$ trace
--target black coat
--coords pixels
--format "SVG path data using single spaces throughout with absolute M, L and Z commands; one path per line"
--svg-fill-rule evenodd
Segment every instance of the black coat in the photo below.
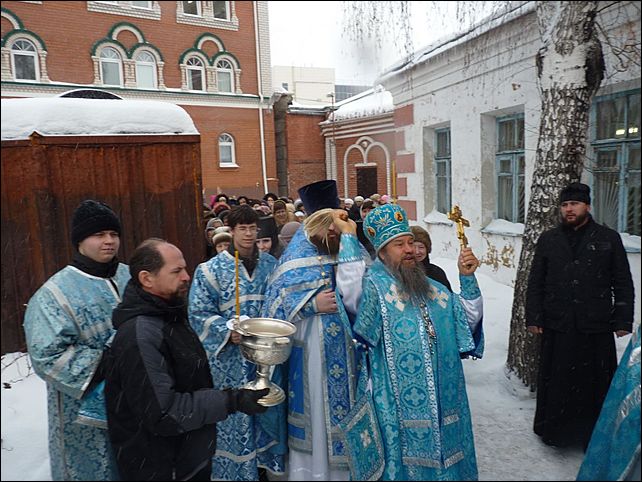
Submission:
M 123 480 L 182 480 L 209 466 L 216 447 L 216 422 L 225 419 L 228 414 L 226 393 L 214 390 L 207 355 L 196 334 L 187 322 L 185 306 L 170 306 L 165 301 L 138 288 L 130 281 L 126 288 L 123 300 L 113 312 L 113 324 L 117 332 L 110 349 L 105 352 L 105 390 L 109 434 L 116 456 L 120 475 Z
M 538 241 L 529 277 L 526 300 L 526 326 L 536 326 L 567 333 L 573 325 L 582 333 L 602 333 L 623 330 L 631 332 L 633 319 L 634 288 L 627 257 L 620 235 L 610 228 L 600 225 L 589 219 L 582 232 L 577 246 L 574 251 L 569 242 L 570 236 L 562 226 L 544 232 Z

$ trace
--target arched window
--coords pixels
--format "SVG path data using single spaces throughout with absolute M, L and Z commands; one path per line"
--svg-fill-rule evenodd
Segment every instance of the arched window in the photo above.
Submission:
M 205 71 L 203 63 L 200 59 L 196 57 L 191 58 L 186 61 L 188 89 L 191 90 L 196 90 L 201 91 L 205 90 L 204 75 Z
M 219 136 L 219 162 L 220 166 L 236 166 L 234 140 L 232 136 L 226 133 L 224 133 Z
M 100 56 L 100 62 L 101 80 L 103 85 L 122 86 L 122 63 L 120 55 L 114 48 L 108 47 L 102 49 Z
M 216 62 L 218 92 L 234 92 L 234 72 L 233 67 L 230 61 L 225 59 L 221 59 Z
M 39 80 L 39 73 L 37 51 L 33 43 L 25 39 L 19 39 L 14 42 L 11 48 L 11 55 L 13 71 L 15 80 L 26 80 L 35 81 Z
M 142 88 L 157 88 L 157 74 L 155 57 L 147 51 L 141 51 L 136 57 L 136 79 L 137 87 Z

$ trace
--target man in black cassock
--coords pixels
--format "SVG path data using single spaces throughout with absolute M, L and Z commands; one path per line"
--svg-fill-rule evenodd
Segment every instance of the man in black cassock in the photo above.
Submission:
M 616 351 L 613 333 L 620 337 L 632 332 L 634 289 L 627 256 L 620 235 L 615 231 L 594 221 L 590 213 L 590 187 L 581 183 L 573 183 L 562 190 L 560 197 L 561 225 L 543 233 L 538 241 L 528 284 L 526 304 L 526 323 L 530 333 L 542 335 L 534 432 L 547 444 L 555 446 L 580 445 L 586 449 L 617 365 Z

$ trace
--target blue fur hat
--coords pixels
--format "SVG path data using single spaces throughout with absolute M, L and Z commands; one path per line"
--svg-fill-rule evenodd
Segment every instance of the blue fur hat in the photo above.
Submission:
M 399 206 L 395 204 L 386 204 L 376 208 L 369 213 L 364 220 L 364 232 L 373 245 L 377 252 L 389 242 L 394 239 L 400 236 L 407 235 L 413 236 L 409 225 L 407 216 L 404 210 Z

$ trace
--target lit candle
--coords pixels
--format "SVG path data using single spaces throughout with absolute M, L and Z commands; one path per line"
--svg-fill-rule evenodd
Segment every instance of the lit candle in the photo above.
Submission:
M 239 274 L 239 252 L 235 248 L 235 266 L 236 298 L 236 316 L 237 322 L 240 318 L 240 297 Z

